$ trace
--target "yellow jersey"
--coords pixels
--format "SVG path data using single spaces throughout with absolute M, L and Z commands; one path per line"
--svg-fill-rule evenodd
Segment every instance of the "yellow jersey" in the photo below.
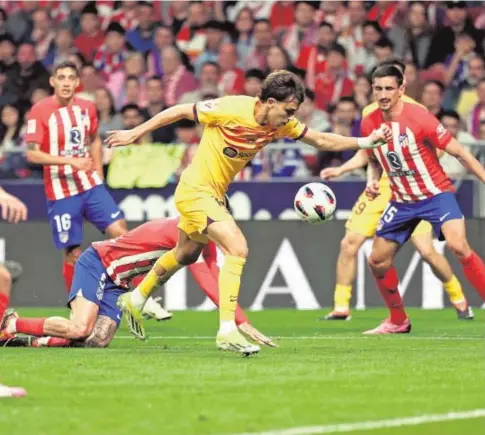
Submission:
M 302 138 L 308 128 L 293 117 L 283 126 L 276 129 L 269 126 L 263 126 L 257 123 L 254 117 L 255 105 L 259 99 L 246 96 L 228 96 L 217 99 L 199 102 L 194 105 L 194 117 L 197 122 L 204 125 L 203 135 L 193 160 L 181 175 L 180 182 L 185 184 L 195 189 L 215 194 L 219 199 L 223 197 L 234 178 L 261 149 L 270 142 L 286 137 L 296 140 Z
M 380 192 L 386 191 L 390 191 L 390 182 L 387 173 L 383 172 L 380 180 L 379 187 Z M 374 102 L 363 108 L 362 113 L 362 118 L 363 118 L 370 114 L 379 108 L 378 103 Z M 411 98 L 406 95 L 401 96 L 403 102 L 414 104 L 424 108 L 424 106 L 419 103 L 415 100 Z

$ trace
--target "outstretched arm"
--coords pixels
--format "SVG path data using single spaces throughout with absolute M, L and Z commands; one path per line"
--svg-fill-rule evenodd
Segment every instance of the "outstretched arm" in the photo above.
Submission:
M 462 146 L 457 140 L 453 138 L 448 144 L 445 148 L 445 151 L 459 160 L 462 165 L 469 171 L 475 175 L 482 183 L 485 183 L 485 170 L 478 160 L 472 155 L 470 151 Z
M 121 130 L 108 132 L 108 136 L 105 142 L 111 147 L 129 145 L 131 145 L 135 143 L 137 139 L 159 128 L 173 123 L 181 119 L 195 120 L 194 108 L 194 104 L 179 104 L 164 110 L 151 118 L 142 124 L 130 130 Z
M 380 128 L 375 130 L 367 137 L 362 137 L 358 138 L 354 137 L 347 137 L 332 133 L 324 133 L 309 129 L 305 135 L 301 140 L 306 143 L 322 151 L 331 151 L 336 152 L 349 149 L 370 148 L 374 148 L 382 145 L 386 142 L 392 139 L 392 133 L 388 126 L 383 124 Z

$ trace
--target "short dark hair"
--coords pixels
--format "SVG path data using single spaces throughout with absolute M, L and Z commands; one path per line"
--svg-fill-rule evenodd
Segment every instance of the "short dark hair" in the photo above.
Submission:
M 250 78 L 255 78 L 263 82 L 266 76 L 265 73 L 261 70 L 256 68 L 252 68 L 252 69 L 247 70 L 245 74 L 245 78 L 246 80 Z
M 439 119 L 440 121 L 445 117 L 450 117 L 455 119 L 459 122 L 461 122 L 461 120 L 459 114 L 454 110 L 442 110 L 439 115 Z
M 120 109 L 121 114 L 126 114 L 124 113 L 130 110 L 136 110 L 140 116 L 141 114 L 142 116 L 141 108 L 136 104 L 128 104 L 124 106 Z
M 270 97 L 280 102 L 286 101 L 289 98 L 294 96 L 300 105 L 304 101 L 305 89 L 301 80 L 295 74 L 285 70 L 282 70 L 273 72 L 267 76 L 263 83 L 260 97 L 261 101 L 266 102 Z
M 310 89 L 311 88 L 306 88 L 305 91 L 305 95 L 306 99 L 308 99 L 312 101 L 312 102 L 315 101 L 315 92 Z
M 319 25 L 319 28 L 326 27 L 330 28 L 333 32 L 335 32 L 334 27 L 332 24 L 326 21 L 322 21 Z
M 211 61 L 206 61 L 201 65 L 201 69 L 205 67 L 206 66 L 211 66 L 215 67 L 220 73 L 221 68 L 219 64 L 217 62 Z
M 383 32 L 382 28 L 377 21 L 374 21 L 368 20 L 364 22 L 362 26 L 363 28 L 369 26 L 373 27 L 378 33 L 382 34 Z
M 79 72 L 74 62 L 67 60 L 62 60 L 64 61 L 57 62 L 53 67 L 52 72 L 52 76 L 54 76 L 57 74 L 58 70 L 62 69 L 69 68 L 75 71 L 77 77 L 79 77 Z
M 153 75 L 151 76 L 147 79 L 147 83 L 149 81 L 156 81 L 162 83 L 162 79 L 161 76 L 157 75 Z
M 387 65 L 385 66 L 381 66 L 376 68 L 372 75 L 372 81 L 377 78 L 390 77 L 388 76 L 395 77 L 395 78 L 399 86 L 403 85 L 404 77 L 403 73 L 395 66 L 393 65 Z
M 343 45 L 336 43 L 335 43 L 328 49 L 328 53 L 333 52 L 339 53 L 341 56 L 345 58 L 346 56 L 346 51 Z
M 138 76 L 134 75 L 130 75 L 126 77 L 125 83 L 129 81 L 136 81 L 138 84 L 140 81 L 140 80 Z
M 385 66 L 396 66 L 404 73 L 406 68 L 406 64 L 400 59 L 396 57 L 392 57 L 391 59 L 385 60 L 381 62 L 376 66 L 374 70 L 380 67 Z
M 338 104 L 343 103 L 350 103 L 354 105 L 356 107 L 358 106 L 355 100 L 352 96 L 344 96 L 340 98 L 336 105 L 338 106 Z
M 269 19 L 265 18 L 261 18 L 254 20 L 254 24 L 253 27 L 260 23 L 264 23 L 269 25 L 270 27 L 271 25 L 271 21 Z
M 435 80 L 429 80 L 427 81 L 426 81 L 423 87 L 423 88 L 431 84 L 433 84 L 437 86 L 440 90 L 440 91 L 442 95 L 445 91 L 445 87 L 444 85 L 441 81 Z
M 392 52 L 394 49 L 394 45 L 390 39 L 385 36 L 383 36 L 375 43 L 375 47 L 384 48 L 390 48 Z

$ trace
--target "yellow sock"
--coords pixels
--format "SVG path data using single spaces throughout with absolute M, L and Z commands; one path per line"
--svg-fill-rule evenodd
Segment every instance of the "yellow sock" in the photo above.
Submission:
M 455 275 L 453 275 L 449 282 L 444 283 L 444 290 L 448 293 L 451 303 L 456 304 L 464 301 L 465 299 L 464 293 L 463 293 L 461 284 Z
M 233 256 L 226 256 L 224 264 L 220 271 L 219 278 L 219 306 L 220 320 L 221 322 L 234 321 L 240 286 L 242 273 L 246 260 L 245 258 Z
M 163 284 L 178 270 L 184 266 L 179 264 L 175 258 L 174 249 L 167 252 L 158 259 L 153 267 L 137 287 L 140 293 L 146 298 L 150 296 L 157 284 Z M 160 277 L 155 271 L 155 269 L 160 267 L 164 269 L 164 274 Z
M 350 310 L 350 301 L 352 293 L 352 286 L 344 285 L 337 284 L 335 288 L 334 297 L 334 304 L 335 310 L 341 312 L 345 312 Z

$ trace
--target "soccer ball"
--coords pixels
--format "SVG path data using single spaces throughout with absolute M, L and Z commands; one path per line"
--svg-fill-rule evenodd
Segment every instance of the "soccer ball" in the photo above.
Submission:
M 312 224 L 321 223 L 332 217 L 336 209 L 336 198 L 334 192 L 326 184 L 314 182 L 315 183 L 309 183 L 301 187 L 295 196 L 294 205 L 295 210 L 301 219 Z

